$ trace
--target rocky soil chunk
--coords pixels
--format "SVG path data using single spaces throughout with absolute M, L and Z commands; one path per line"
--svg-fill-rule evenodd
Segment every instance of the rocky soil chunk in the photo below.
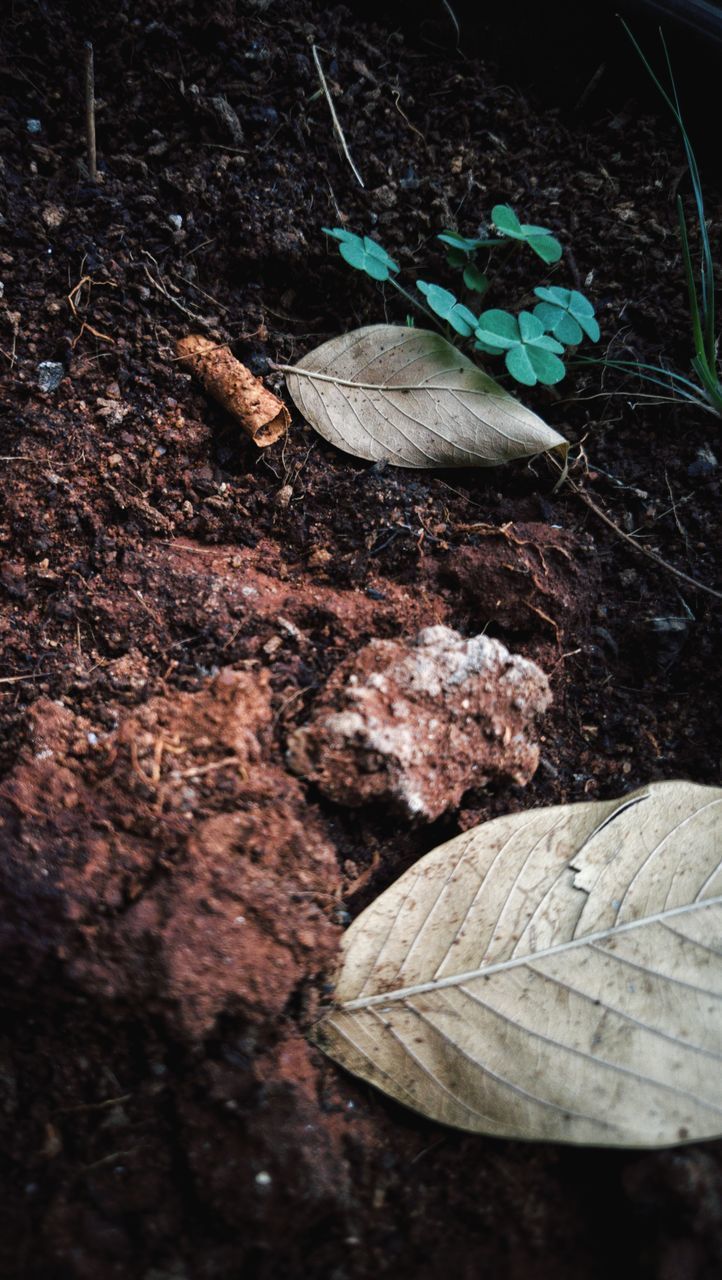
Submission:
M 407 816 L 430 821 L 457 804 L 468 789 L 501 778 L 525 785 L 537 769 L 539 753 L 534 737 L 534 722 L 552 701 L 547 677 L 535 663 L 509 652 L 501 642 L 482 635 L 466 638 L 443 624 L 422 629 L 413 643 L 376 639 L 339 667 L 328 683 L 310 724 L 296 731 L 289 741 L 289 760 L 294 771 L 317 783 L 328 798 L 351 807 L 378 800 L 403 811 Z
M 28 740 L 0 795 L 0 890 L 5 904 L 0 929 L 0 959 L 20 991 L 60 968 L 63 986 L 78 989 L 101 1010 L 149 1009 L 186 1040 L 201 1040 L 222 1014 L 237 1015 L 251 1028 L 279 1017 L 297 987 L 333 960 L 339 931 L 328 916 L 341 885 L 338 865 L 319 818 L 309 807 L 298 782 L 273 760 L 270 688 L 266 673 L 224 669 L 198 691 L 152 698 L 109 733 L 49 699 L 38 699 L 28 716 Z

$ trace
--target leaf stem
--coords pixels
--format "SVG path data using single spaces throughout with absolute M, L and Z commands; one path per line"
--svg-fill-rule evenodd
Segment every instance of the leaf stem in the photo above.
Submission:
M 388 276 L 388 281 L 407 301 L 432 322 L 435 328 L 440 329 L 437 317 L 421 303 L 396 280 L 392 276 Z

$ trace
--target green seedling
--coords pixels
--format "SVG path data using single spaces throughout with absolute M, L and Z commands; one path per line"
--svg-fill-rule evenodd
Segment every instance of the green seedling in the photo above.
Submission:
M 447 247 L 447 261 L 452 267 L 462 270 L 465 285 L 470 290 L 482 294 L 488 289 L 490 281 L 485 272 L 479 269 L 474 260 L 479 249 L 493 250 L 510 242 L 526 244 L 548 265 L 558 261 L 562 254 L 562 246 L 547 228 L 531 224 L 522 224 L 511 206 L 499 204 L 492 209 L 492 225 L 499 234 L 493 237 L 479 238 L 469 238 L 448 229 L 437 236 Z
M 555 287 L 536 287 L 533 293 L 542 300 L 534 308 L 534 315 L 542 322 L 543 328 L 565 345 L 578 345 L 586 335 L 593 343 L 600 339 L 600 329 L 594 315 L 594 306 L 579 291 Z
M 469 309 L 457 301 L 453 293 L 437 285 L 417 280 L 416 287 L 426 298 L 428 305 L 437 316 L 448 323 L 457 333 L 464 337 L 468 337 L 473 334 L 478 320 Z
M 535 292 L 540 300 L 532 313 L 523 309 L 518 315 L 499 309 L 486 310 L 479 317 L 449 290 L 433 282 L 417 279 L 416 287 L 424 302 L 406 290 L 395 277 L 399 266 L 377 241 L 339 228 L 323 228 L 326 233 L 338 242 L 340 253 L 347 263 L 378 281 L 389 283 L 438 327 L 443 323 L 446 337 L 473 340 L 475 350 L 491 356 L 503 357 L 508 374 L 524 386 L 557 384 L 564 376 L 563 350 L 586 339 L 599 340 L 599 329 L 591 302 L 576 290 L 554 286 L 537 288 Z M 449 263 L 463 268 L 465 283 L 470 292 L 482 295 L 489 286 L 489 279 L 474 262 L 474 256 L 480 248 L 492 250 L 508 240 L 526 243 L 546 262 L 556 261 L 563 249 L 546 228 L 520 223 L 510 206 L 495 206 L 491 217 L 501 236 L 494 238 L 467 238 L 454 231 L 445 231 L 437 237 L 446 245 Z
M 450 266 L 463 269 L 467 287 L 482 292 L 488 285 L 488 279 L 474 267 L 473 258 L 479 248 L 494 248 L 504 242 L 499 238 L 475 239 L 467 238 L 454 231 L 446 231 L 438 234 L 437 238 L 447 246 L 447 260 Z M 467 283 L 466 277 L 468 272 L 471 279 L 479 277 L 486 282 L 480 290 L 477 284 Z
M 513 209 L 507 205 L 497 205 L 492 210 L 492 222 L 497 231 L 504 237 L 525 243 L 547 264 L 556 263 L 562 256 L 562 246 L 547 228 L 528 224 L 521 224 Z
M 549 386 L 558 383 L 565 375 L 565 365 L 559 357 L 564 351 L 563 344 L 547 333 L 542 321 L 530 312 L 522 311 L 517 317 L 501 310 L 491 309 L 481 314 L 475 332 L 477 349 L 489 354 L 503 354 L 507 370 L 516 381 L 524 385 L 532 386 L 539 382 Z
M 323 227 L 323 232 L 339 241 L 339 251 L 346 262 L 353 267 L 364 272 L 376 281 L 387 281 L 391 274 L 399 271 L 398 265 L 380 244 L 369 237 L 361 237 L 351 232 L 338 228 L 331 229 Z
M 502 243 L 499 239 L 491 240 L 469 239 L 454 232 L 444 232 L 436 237 L 447 245 L 447 262 L 451 267 L 462 270 L 464 283 L 468 290 L 482 294 L 488 289 L 490 282 L 488 276 L 478 268 L 473 259 L 476 252 L 480 247 L 492 247 Z

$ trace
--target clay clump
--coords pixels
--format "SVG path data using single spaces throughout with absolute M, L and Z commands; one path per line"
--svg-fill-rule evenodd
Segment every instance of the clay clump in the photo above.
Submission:
M 289 743 L 289 762 L 294 771 L 312 781 L 333 801 L 354 807 L 369 802 L 384 802 L 412 817 L 432 821 L 459 803 L 465 791 L 499 778 L 525 785 L 537 769 L 539 752 L 534 733 L 535 722 L 552 701 L 547 677 L 535 663 L 509 652 L 501 642 L 482 635 L 466 638 L 444 625 L 424 628 L 413 642 L 376 639 L 339 667 L 328 683 L 310 723 L 293 733 Z
M 240 1017 L 249 1028 L 279 1017 L 295 990 L 335 954 L 338 930 L 328 916 L 341 884 L 335 854 L 299 786 L 273 759 L 271 693 L 266 674 L 225 669 L 196 691 L 152 698 L 108 733 L 48 698 L 38 700 L 28 717 L 28 740 L 0 795 L 0 889 L 6 902 L 0 936 L 0 958 L 20 990 L 61 967 L 63 989 L 73 987 L 101 1008 L 117 1011 L 147 1006 L 185 1040 L 200 1041 L 223 1014 Z

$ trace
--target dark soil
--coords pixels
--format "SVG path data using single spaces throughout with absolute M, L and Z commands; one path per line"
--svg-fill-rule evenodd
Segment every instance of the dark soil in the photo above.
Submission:
M 296 415 L 287 440 L 258 452 L 174 361 L 174 341 L 192 331 L 222 339 L 261 376 L 348 327 L 405 313 L 323 244 L 322 223 L 374 232 L 411 273 L 445 279 L 432 236 L 445 225 L 474 235 L 495 202 L 508 201 L 571 246 L 566 268 L 597 302 L 604 340 L 619 355 L 688 366 L 689 336 L 672 197 L 686 186 L 678 141 L 665 119 L 652 116 L 609 78 L 575 111 L 519 85 L 509 44 L 497 67 L 454 41 L 446 10 L 365 13 L 315 2 L 55 4 L 10 5 L 0 24 L 2 475 L 0 754 L 0 960 L 2 976 L 0 1272 L 8 1277 L 139 1280 L 410 1277 L 709 1280 L 722 1268 L 722 1161 L 715 1143 L 656 1153 L 587 1151 L 482 1140 L 427 1124 L 336 1070 L 304 1038 L 328 995 L 342 926 L 417 857 L 460 829 L 510 809 L 617 795 L 657 777 L 720 783 L 718 601 L 647 562 L 603 524 L 542 462 L 495 471 L 430 474 L 363 465 L 325 445 Z M 372 638 L 395 639 L 441 621 L 469 635 L 485 630 L 544 667 L 555 697 L 542 725 L 542 764 L 527 788 L 503 784 L 474 793 L 432 827 L 331 804 L 288 772 L 287 735 L 307 720 L 329 674 Z M 670 403 L 655 407 L 596 366 L 527 401 L 588 454 L 575 477 L 620 526 L 694 579 L 716 586 L 721 472 L 698 451 L 719 448 L 717 419 Z M 95 40 L 101 182 L 92 186 L 83 165 L 82 47 Z M 317 45 L 366 190 L 359 188 L 339 150 L 310 57 Z M 39 362 L 60 361 L 65 375 L 54 392 L 37 389 Z M 212 99 L 224 95 L 243 130 L 234 138 Z M 706 193 L 715 232 L 722 209 L 712 173 Z M 519 265 L 506 276 L 515 297 L 532 283 Z

